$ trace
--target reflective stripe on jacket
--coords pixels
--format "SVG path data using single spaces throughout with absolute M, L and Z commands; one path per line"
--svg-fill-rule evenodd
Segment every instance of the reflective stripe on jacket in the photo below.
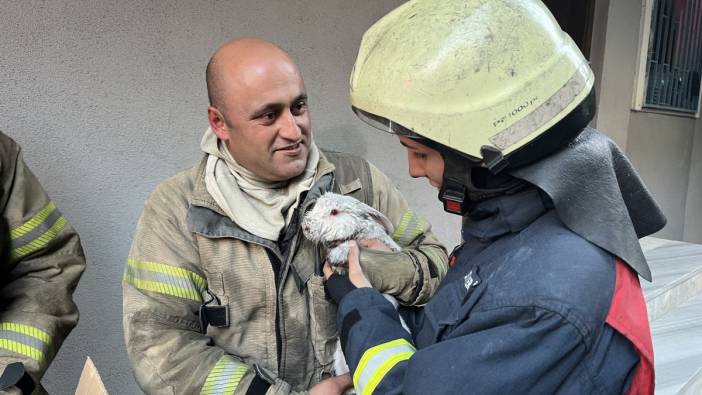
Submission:
M 243 230 L 227 218 L 205 190 L 204 162 L 162 183 L 150 197 L 140 218 L 124 276 L 124 331 L 129 354 L 137 382 L 148 394 L 217 394 L 246 393 L 258 370 L 272 382 L 270 393 L 280 394 L 305 390 L 327 376 L 331 370 L 336 339 L 335 308 L 326 298 L 321 273 L 322 258 L 313 245 L 303 238 L 298 226 L 293 225 L 278 243 L 257 237 Z M 361 258 L 372 282 L 407 305 L 426 303 L 446 271 L 446 252 L 429 230 L 429 224 L 410 209 L 398 191 L 383 174 L 371 166 L 368 178 L 359 169 L 367 163 L 353 156 L 326 152 L 320 160 L 315 183 L 299 207 L 304 207 L 324 192 L 332 189 L 366 200 L 389 217 L 397 229 L 395 236 L 405 247 L 400 254 L 362 250 Z M 225 306 L 217 311 L 222 325 L 209 325 L 203 335 L 198 315 L 201 304 Z
M 0 207 L 3 215 L 0 219 L 0 273 L 0 372 L 11 362 L 21 362 L 37 384 L 65 338 L 78 321 L 78 310 L 72 299 L 72 294 L 85 267 L 85 259 L 78 235 L 48 196 L 23 160 L 20 146 L 0 131 Z M 45 393 L 39 385 L 34 393 Z

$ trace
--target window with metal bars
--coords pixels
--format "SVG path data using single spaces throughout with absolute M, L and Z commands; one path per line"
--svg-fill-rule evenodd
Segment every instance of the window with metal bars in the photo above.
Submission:
M 652 9 L 646 73 L 645 97 L 643 107 L 653 109 L 695 114 L 699 112 L 702 66 L 702 0 L 654 0 Z

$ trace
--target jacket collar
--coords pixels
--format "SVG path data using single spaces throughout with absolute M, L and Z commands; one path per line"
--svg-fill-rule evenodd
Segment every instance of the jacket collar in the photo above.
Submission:
M 546 212 L 552 205 L 546 196 L 536 188 L 530 188 L 513 195 L 505 195 L 493 198 L 479 203 L 465 216 L 462 231 L 463 240 L 476 239 L 483 241 L 490 241 L 509 233 L 516 233 L 522 230 Z
M 207 190 L 205 180 L 205 168 L 207 160 L 207 155 L 205 155 L 198 166 L 191 202 L 187 215 L 187 222 L 189 230 L 207 237 L 215 238 L 224 237 L 231 237 L 262 245 L 279 253 L 276 243 L 256 236 L 244 230 L 226 216 L 224 212 Z M 320 150 L 320 157 L 314 183 L 307 195 L 305 202 L 301 202 L 299 207 L 303 207 L 310 199 L 314 198 L 331 189 L 333 183 L 331 174 L 335 169 L 335 167 Z

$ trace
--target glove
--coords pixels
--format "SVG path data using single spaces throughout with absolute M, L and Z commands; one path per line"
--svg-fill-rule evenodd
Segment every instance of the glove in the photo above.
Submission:
M 358 288 L 353 285 L 347 275 L 341 275 L 334 273 L 326 280 L 325 285 L 325 290 L 328 296 L 338 305 L 346 294 Z

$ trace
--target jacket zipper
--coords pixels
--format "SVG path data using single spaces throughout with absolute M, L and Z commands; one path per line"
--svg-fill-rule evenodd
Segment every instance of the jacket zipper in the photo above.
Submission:
M 278 358 L 278 376 L 284 376 L 283 368 L 282 331 L 281 324 L 283 320 L 283 316 L 281 307 L 283 302 L 281 296 L 283 292 L 284 281 L 288 274 L 290 266 L 300 240 L 303 236 L 298 222 L 298 229 L 291 244 L 287 250 L 288 252 L 284 265 L 281 269 L 277 290 L 276 301 L 276 335 Z M 333 190 L 336 181 L 334 173 L 332 171 L 331 176 L 330 190 Z M 313 203 L 311 202 L 302 201 L 298 207 L 298 209 L 305 207 Z M 304 215 L 303 209 L 294 215 L 300 216 Z M 279 262 L 283 262 L 282 258 Z
M 277 341 L 280 345 L 277 347 L 278 353 L 278 372 L 281 377 L 284 374 L 283 369 L 282 331 L 283 312 L 281 307 L 283 303 L 282 296 L 283 292 L 284 280 L 287 276 L 298 244 L 302 234 L 300 230 L 298 230 L 288 250 L 288 255 L 283 266 L 281 268 L 278 287 L 276 309 L 277 307 L 276 324 L 276 333 Z

